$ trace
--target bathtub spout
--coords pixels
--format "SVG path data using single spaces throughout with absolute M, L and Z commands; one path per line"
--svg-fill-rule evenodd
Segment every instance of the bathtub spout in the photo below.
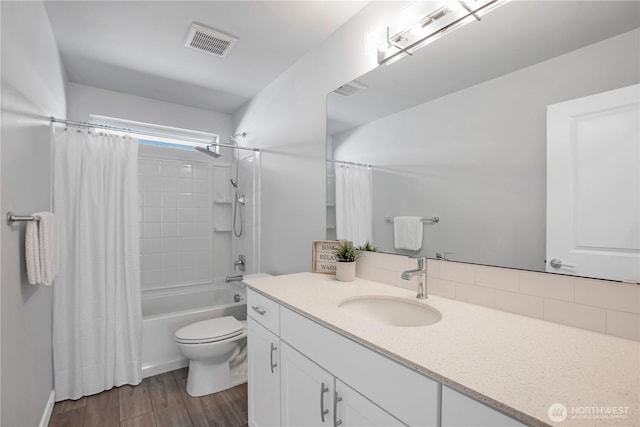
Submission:
M 226 278 L 226 282 L 229 283 L 229 282 L 242 281 L 243 279 L 243 275 L 235 275 L 233 276 L 227 276 Z

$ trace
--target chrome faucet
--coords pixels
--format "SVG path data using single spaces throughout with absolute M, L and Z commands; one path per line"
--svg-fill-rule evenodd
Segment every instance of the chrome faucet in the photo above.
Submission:
M 240 271 L 246 271 L 246 259 L 245 255 L 242 255 L 242 254 L 238 256 L 238 260 L 234 260 L 234 270 L 236 270 L 239 266 Z
M 240 281 L 244 280 L 243 279 L 243 275 L 233 275 L 231 276 L 227 275 L 226 278 L 226 283 Z
M 418 292 L 415 298 L 422 299 L 426 299 L 428 298 L 426 290 L 426 268 L 427 266 L 426 261 L 426 257 L 417 257 L 417 268 L 412 270 L 402 271 L 401 278 L 405 280 L 410 280 L 412 276 L 417 276 L 418 286 Z

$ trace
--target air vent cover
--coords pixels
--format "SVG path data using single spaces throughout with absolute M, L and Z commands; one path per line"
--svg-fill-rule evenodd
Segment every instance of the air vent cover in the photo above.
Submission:
M 354 80 L 354 81 L 348 83 L 340 87 L 333 91 L 333 93 L 346 97 L 350 97 L 354 95 L 367 88 L 365 84 L 358 82 Z
M 230 51 L 237 42 L 237 38 L 197 24 L 192 24 L 189 34 L 185 43 L 185 46 L 221 57 L 227 56 Z

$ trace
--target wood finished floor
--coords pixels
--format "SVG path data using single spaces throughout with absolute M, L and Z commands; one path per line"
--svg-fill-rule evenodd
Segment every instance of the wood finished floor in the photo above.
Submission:
M 138 386 L 124 386 L 73 401 L 69 400 L 56 403 L 48 427 L 223 427 L 246 427 L 248 421 L 247 396 L 247 385 L 243 384 L 223 392 L 196 398 L 189 396 L 186 392 L 186 384 L 188 371 L 186 368 L 147 378 Z

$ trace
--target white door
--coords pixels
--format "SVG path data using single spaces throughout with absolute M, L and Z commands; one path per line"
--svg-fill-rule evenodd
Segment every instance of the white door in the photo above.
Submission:
M 282 392 L 281 397 L 281 407 L 282 425 L 296 427 L 321 426 L 333 426 L 333 417 L 332 400 L 334 389 L 334 377 L 316 364 L 285 343 L 282 343 L 281 364 L 282 362 L 281 379 Z
M 547 106 L 547 271 L 617 280 L 640 281 L 640 84 L 624 88 Z
M 373 403 L 353 389 L 336 378 L 336 392 L 333 397 L 337 400 L 335 406 L 336 410 L 335 414 L 336 418 L 333 425 L 343 425 L 347 427 L 398 427 L 406 425 Z
M 249 317 L 247 321 L 248 329 L 248 375 L 249 427 L 271 427 L 280 425 L 280 383 L 279 350 L 280 342 L 278 337 Z

